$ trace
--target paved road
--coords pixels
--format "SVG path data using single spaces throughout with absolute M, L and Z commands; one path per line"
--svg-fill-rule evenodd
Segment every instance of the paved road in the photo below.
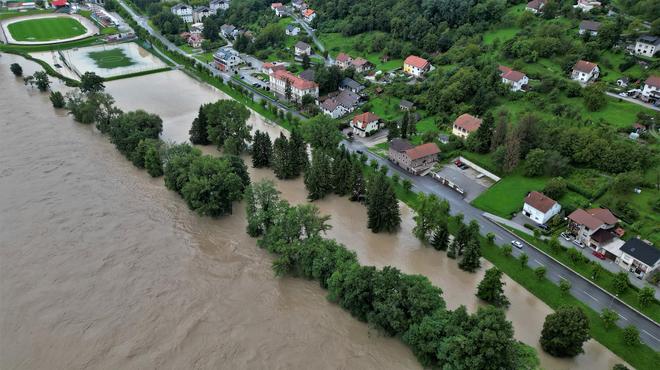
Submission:
M 610 92 L 606 92 L 607 95 L 611 97 L 624 100 L 628 102 L 642 106 L 646 108 L 651 109 L 656 111 L 660 111 L 660 107 L 655 106 L 651 104 L 646 103 L 638 99 L 636 99 L 629 97 L 622 97 L 617 94 Z
M 396 173 L 403 179 L 409 179 L 413 184 L 413 191 L 431 194 L 435 194 L 449 202 L 452 214 L 463 213 L 466 221 L 476 220 L 480 225 L 482 234 L 493 233 L 498 244 L 505 244 L 515 240 L 520 241 L 524 245 L 522 250 L 513 247 L 513 254 L 516 256 L 523 252 L 529 256 L 528 265 L 532 268 L 544 265 L 547 269 L 547 278 L 558 284 L 561 278 L 568 280 L 572 285 L 571 294 L 600 313 L 603 308 L 609 308 L 614 310 L 619 314 L 620 318 L 618 325 L 622 327 L 632 324 L 639 328 L 641 340 L 656 351 L 660 349 L 660 327 L 656 323 L 633 310 L 617 299 L 549 257 L 524 241 L 509 233 L 503 228 L 492 222 L 483 216 L 483 212 L 464 201 L 460 195 L 447 187 L 443 186 L 428 176 L 421 177 L 412 175 L 380 157 L 368 151 L 364 144 L 357 141 L 350 142 L 346 141 L 342 143 L 351 151 L 362 151 L 371 159 L 378 161 L 379 165 L 388 167 L 390 174 Z
M 298 23 L 307 33 L 312 39 L 314 43 L 317 47 L 322 53 L 325 51 L 325 47 L 315 34 L 315 30 L 311 27 L 303 20 L 295 13 L 292 15 L 296 23 Z M 332 58 L 329 53 L 326 59 L 325 57 L 325 62 L 326 66 L 330 66 L 334 64 L 334 60 Z

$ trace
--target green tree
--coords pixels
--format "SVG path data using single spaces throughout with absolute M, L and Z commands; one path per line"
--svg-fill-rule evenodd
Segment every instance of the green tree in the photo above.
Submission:
M 123 114 L 123 111 L 114 105 L 115 101 L 113 97 L 109 94 L 100 92 L 96 93 L 88 94 L 87 100 L 88 100 L 87 104 L 95 107 L 94 112 L 94 120 L 96 123 L 96 128 L 101 132 L 105 134 L 109 133 L 110 128 L 114 120 L 115 120 Z
M 408 179 L 407 178 L 402 181 L 402 186 L 405 192 L 410 192 L 412 187 L 412 182 Z
M 142 110 L 124 113 L 112 122 L 109 132 L 110 139 L 117 149 L 130 160 L 139 163 L 141 162 L 140 155 L 133 155 L 140 142 L 145 139 L 157 139 L 162 131 L 162 119 L 158 116 L 154 114 L 150 114 Z
M 620 271 L 619 273 L 615 274 L 613 281 L 613 286 L 614 290 L 617 295 L 623 294 L 628 288 L 629 284 L 628 274 L 624 271 Z
M 269 180 L 263 180 L 254 184 L 246 189 L 244 198 L 246 202 L 247 220 L 248 221 L 247 232 L 251 237 L 257 237 L 262 235 L 274 224 L 276 220 L 286 208 L 284 202 L 280 200 L 279 195 L 274 183 Z
M 586 108 L 590 111 L 598 111 L 602 109 L 607 103 L 607 99 L 605 93 L 605 89 L 603 85 L 599 83 L 594 83 L 584 88 L 582 94 Z
M 352 173 L 350 191 L 350 201 L 362 201 L 366 195 L 366 191 L 365 182 L 362 170 L 360 165 L 358 162 L 354 162 L 352 166 Z
M 440 220 L 435 227 L 431 241 L 431 245 L 437 250 L 447 250 L 449 242 L 449 232 L 447 222 L 446 220 Z
M 50 100 L 54 108 L 64 108 L 66 104 L 66 102 L 64 96 L 58 91 L 52 91 L 50 94 Z
M 619 319 L 619 315 L 613 310 L 608 308 L 604 308 L 601 312 L 600 317 L 603 322 L 603 326 L 608 330 L 614 327 Z
M 332 167 L 332 179 L 331 179 L 335 194 L 342 196 L 351 193 L 353 173 L 353 167 L 347 154 L 345 154 L 340 158 L 335 158 Z M 329 173 L 325 175 L 328 177 Z
M 591 276 L 593 280 L 597 280 L 600 275 L 601 275 L 603 271 L 603 267 L 599 264 L 597 263 L 593 263 L 591 269 Z
M 479 153 L 486 153 L 490 150 L 491 146 L 491 139 L 493 135 L 494 129 L 494 118 L 491 112 L 487 112 L 484 116 L 482 123 L 474 134 L 468 137 L 468 142 L 472 142 L 472 146 L 468 145 L 472 151 Z
M 46 72 L 40 71 L 38 71 L 33 74 L 33 79 L 35 84 L 39 90 L 43 92 L 48 90 L 51 84 L 51 82 Z
M 287 101 L 291 101 L 292 95 L 292 88 L 291 81 L 288 79 L 286 79 L 285 84 L 285 98 Z
M 312 201 L 324 198 L 326 195 L 331 193 L 333 189 L 332 169 L 329 156 L 322 151 L 314 149 L 312 161 L 309 167 L 305 172 L 304 177 L 304 182 L 308 192 L 308 200 Z
M 562 197 L 566 193 L 567 189 L 567 182 L 561 177 L 556 177 L 549 180 L 546 184 L 543 190 L 543 193 L 550 198 L 554 199 L 558 199 Z
M 164 181 L 167 188 L 180 194 L 183 187 L 188 181 L 189 170 L 192 163 L 196 158 L 202 155 L 200 150 L 191 146 L 190 144 L 185 143 L 183 144 L 177 144 L 170 147 L 165 151 L 165 155 L 162 161 L 165 163 L 164 172 Z
M 282 179 L 288 179 L 293 178 L 295 174 L 289 153 L 290 153 L 289 146 L 289 141 L 282 132 L 279 137 L 273 142 L 273 152 L 271 161 L 271 165 L 277 178 Z
M 580 307 L 560 307 L 556 312 L 547 316 L 544 323 L 540 340 L 541 347 L 548 353 L 557 357 L 573 357 L 583 352 L 583 343 L 587 341 L 590 337 L 589 332 L 589 320 Z
M 544 266 L 538 266 L 534 271 L 535 274 L 538 280 L 540 281 L 544 279 L 546 274 L 547 270 Z
M 228 160 L 221 158 L 216 158 L 209 156 L 201 156 L 194 159 L 189 168 L 188 179 L 181 191 L 183 197 L 191 209 L 195 210 L 198 214 L 216 217 L 232 212 L 232 202 L 241 199 L 242 194 L 241 189 L 243 184 L 239 176 L 234 173 Z
M 639 330 L 633 325 L 627 325 L 623 330 L 623 342 L 628 346 L 635 346 L 639 345 L 640 341 L 639 336 Z
M 415 227 L 413 229 L 413 234 L 421 241 L 425 243 L 428 242 L 431 233 L 441 221 L 446 220 L 449 214 L 449 204 L 443 200 L 442 201 L 434 194 L 429 195 L 422 193 L 418 193 L 418 202 L 419 206 L 416 213 L 413 218 L 416 223 Z
M 529 258 L 529 256 L 525 253 L 521 253 L 519 256 L 519 261 L 522 269 L 523 267 L 523 269 L 528 266 L 527 265 Z
M 401 221 L 399 207 L 395 192 L 390 182 L 385 175 L 380 174 L 376 174 L 369 180 L 366 193 L 368 214 L 368 227 L 372 232 L 377 233 L 381 231 L 393 232 L 397 230 Z
M 150 141 L 144 156 L 144 166 L 148 173 L 153 177 L 159 177 L 163 175 L 163 165 L 158 145 L 155 143 L 160 143 L 157 141 Z
M 324 115 L 314 117 L 306 124 L 304 134 L 307 142 L 315 149 L 330 150 L 335 150 L 338 146 L 342 138 L 341 134 L 336 123 L 330 118 Z
M 478 286 L 476 296 L 489 303 L 499 307 L 505 307 L 509 305 L 509 301 L 505 295 L 503 290 L 504 282 L 502 282 L 502 272 L 494 266 L 486 271 L 484 277 Z
M 102 92 L 105 88 L 103 83 L 104 79 L 93 72 L 86 72 L 81 76 L 80 85 L 79 87 L 82 92 L 86 94 L 91 93 Z
M 17 63 L 13 63 L 10 65 L 10 69 L 13 74 L 18 77 L 22 76 L 23 75 L 23 71 L 21 66 Z
M 655 289 L 650 286 L 645 286 L 639 290 L 638 296 L 638 300 L 640 304 L 642 307 L 646 307 L 650 305 L 655 299 Z
M 309 55 L 305 54 L 304 53 L 302 57 L 301 64 L 303 69 L 307 69 L 310 68 L 311 64 L 310 58 Z
M 294 128 L 291 132 L 289 143 L 289 159 L 291 162 L 291 166 L 292 176 L 296 177 L 300 175 L 306 167 L 308 162 L 307 145 L 304 140 L 303 135 L 300 129 Z
M 562 278 L 559 282 L 559 287 L 563 295 L 567 295 L 569 292 L 572 286 L 570 282 L 567 280 Z
M 513 171 L 517 166 L 519 162 L 521 153 L 521 140 L 519 136 L 517 131 L 510 131 L 506 138 L 505 145 L 505 150 L 503 160 L 501 164 L 501 168 L 505 173 L 509 173 Z
M 251 141 L 250 131 L 251 127 L 247 125 L 247 121 L 250 115 L 250 111 L 245 106 L 234 100 L 220 100 L 214 103 L 209 104 L 206 111 L 208 140 L 220 148 L 224 148 L 225 153 L 238 155 L 247 148 L 247 142 Z
M 461 269 L 466 271 L 473 272 L 477 270 L 480 266 L 480 261 L 481 253 L 480 246 L 479 242 L 477 238 L 471 238 L 468 242 L 466 246 L 461 260 L 458 265 Z
M 269 167 L 271 162 L 272 150 L 272 144 L 268 133 L 257 130 L 254 135 L 254 140 L 252 150 L 252 163 L 255 168 Z
M 557 238 L 556 237 L 552 237 L 548 242 L 548 245 L 552 252 L 557 253 L 561 252 L 561 248 L 562 248 L 561 244 Z
M 525 159 L 524 171 L 525 176 L 532 177 L 540 176 L 544 173 L 546 157 L 546 152 L 542 149 L 532 149 L 527 155 Z
M 508 244 L 501 247 L 502 253 L 505 257 L 508 257 L 512 255 L 512 247 Z
M 250 185 L 251 181 L 249 173 L 246 165 L 242 158 L 238 156 L 234 155 L 224 155 L 223 159 L 227 160 L 231 168 L 232 172 L 238 176 L 241 181 L 240 191 L 242 194 L 249 185 Z
M 200 106 L 197 117 L 193 120 L 191 128 L 189 131 L 190 139 L 191 143 L 201 145 L 206 145 L 210 144 L 207 128 L 208 126 L 208 120 L 206 115 L 206 111 L 210 109 L 210 104 L 205 104 Z

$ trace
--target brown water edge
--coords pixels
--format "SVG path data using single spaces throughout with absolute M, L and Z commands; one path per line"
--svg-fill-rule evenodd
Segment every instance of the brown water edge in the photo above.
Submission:
M 395 235 L 373 234 L 365 228 L 365 208 L 341 198 L 332 197 L 317 203 L 324 213 L 331 214 L 334 228 L 329 234 L 357 252 L 362 263 L 380 266 L 394 265 L 406 272 L 424 274 L 445 291 L 444 296 L 451 308 L 463 304 L 473 311 L 479 304 L 473 294 L 483 273 L 468 274 L 456 268 L 456 261 L 445 259 L 445 254 L 421 246 L 411 235 L 412 221 L 409 208 L 403 207 L 404 221 L 402 231 Z M 123 109 L 135 109 L 140 108 L 160 114 L 164 118 L 165 136 L 187 138 L 187 131 L 200 103 L 224 97 L 220 92 L 203 84 L 198 83 L 179 72 L 169 72 L 108 83 L 108 91 L 115 96 Z M 538 348 L 538 337 L 544 317 L 551 309 L 514 282 L 507 280 L 507 294 L 513 303 L 508 315 L 516 330 L 516 337 Z M 552 369 L 582 368 L 603 369 L 610 368 L 613 364 L 621 361 L 609 351 L 593 340 L 584 347 L 587 353 L 573 360 L 558 360 L 539 352 L 543 368 Z M 286 198 L 296 202 L 303 202 L 306 194 L 303 184 L 299 181 L 277 182 L 280 189 Z M 167 85 L 175 82 L 177 91 L 188 91 L 184 98 L 172 97 Z M 224 219 L 217 221 L 203 220 L 188 220 L 196 225 L 210 223 L 209 227 L 217 228 L 216 223 L 230 222 Z M 272 173 L 267 170 L 252 171 L 254 178 L 272 178 Z M 230 238 L 239 238 L 244 229 L 243 225 L 231 229 Z M 395 357 L 411 359 L 409 350 L 393 345 L 401 350 Z M 385 366 L 403 367 L 418 366 L 412 359 L 410 364 L 403 365 L 399 362 L 389 363 Z M 251 122 L 255 128 L 263 128 L 258 116 L 252 115 Z M 179 225 L 187 232 L 197 232 L 189 222 Z M 272 137 L 277 133 L 278 127 L 268 126 Z M 390 352 L 391 348 L 376 349 L 379 357 L 382 351 Z M 174 197 L 170 201 L 180 206 L 181 201 Z M 207 243 L 199 243 L 200 250 L 205 251 Z M 296 284 L 290 278 L 280 283 Z M 123 90 L 115 91 L 120 81 Z M 269 267 L 265 266 L 266 274 L 270 279 Z M 164 80 L 158 77 L 176 74 Z M 142 172 L 136 171 L 135 176 L 145 176 Z M 128 93 L 128 100 L 124 100 L 124 93 Z M 269 266 L 270 258 L 263 264 Z M 117 155 L 119 162 L 124 159 Z M 324 292 L 319 291 L 321 299 Z M 210 147 L 206 151 L 214 152 Z

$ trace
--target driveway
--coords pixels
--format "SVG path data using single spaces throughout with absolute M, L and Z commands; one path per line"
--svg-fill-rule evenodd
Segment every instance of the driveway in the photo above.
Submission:
M 486 186 L 481 179 L 475 179 L 480 173 L 471 168 L 461 169 L 452 163 L 443 166 L 441 170 L 437 172 L 438 175 L 452 182 L 465 191 L 465 201 L 470 202 L 486 190 L 490 186 Z

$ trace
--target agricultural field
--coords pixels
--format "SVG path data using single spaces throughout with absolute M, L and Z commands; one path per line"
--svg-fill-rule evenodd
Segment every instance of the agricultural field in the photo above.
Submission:
M 73 18 L 63 17 L 55 18 L 29 19 L 10 24 L 7 27 L 9 31 L 16 41 L 50 41 L 75 37 L 85 34 L 87 30 L 80 22 Z

